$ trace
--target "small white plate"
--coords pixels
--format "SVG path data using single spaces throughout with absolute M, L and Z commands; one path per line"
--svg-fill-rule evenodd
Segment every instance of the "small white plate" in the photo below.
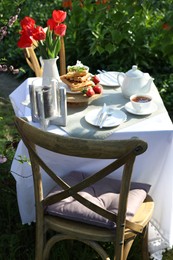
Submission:
M 125 104 L 125 109 L 129 112 L 136 115 L 148 115 L 156 111 L 157 109 L 157 105 L 154 103 L 151 104 L 150 108 L 142 111 L 139 111 L 139 112 L 134 109 L 131 103 L 132 102 L 129 102 Z
M 112 112 L 113 111 L 111 115 L 107 117 L 103 125 L 105 128 L 117 126 L 124 122 L 127 118 L 126 114 L 118 109 L 115 109 L 111 108 Z M 99 126 L 97 120 L 98 122 L 98 115 L 101 109 L 102 108 L 97 108 L 93 110 L 89 111 L 85 117 L 85 120 L 90 124 L 95 126 Z
M 60 82 L 60 86 L 62 86 L 66 89 L 66 93 L 73 94 L 81 94 L 81 91 L 76 91 L 78 92 L 71 91 L 69 87 L 68 88 L 68 84 L 67 86 L 64 82 Z
M 100 80 L 100 84 L 104 86 L 113 87 L 119 87 L 118 81 L 117 80 L 117 76 L 119 72 L 109 71 L 111 72 L 107 72 L 101 73 L 97 75 Z

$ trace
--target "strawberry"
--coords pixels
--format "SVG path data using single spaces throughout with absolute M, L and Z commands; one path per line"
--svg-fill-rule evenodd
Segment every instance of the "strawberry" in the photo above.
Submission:
M 99 83 L 100 81 L 98 77 L 99 76 L 94 75 L 92 78 L 92 80 L 95 84 L 95 85 Z
M 102 87 L 100 85 L 97 85 L 93 86 L 93 89 L 96 94 L 101 94 L 102 92 Z
M 95 95 L 95 93 L 93 89 L 94 88 L 88 88 L 86 92 L 87 97 L 91 97 L 91 96 Z

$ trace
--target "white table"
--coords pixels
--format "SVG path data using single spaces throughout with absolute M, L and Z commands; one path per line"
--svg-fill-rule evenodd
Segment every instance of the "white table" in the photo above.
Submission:
M 117 107 L 123 106 L 118 101 L 118 96 L 124 102 L 128 102 L 128 100 L 123 100 L 120 88 L 112 89 L 105 88 L 100 101 L 95 101 L 86 108 L 74 109 L 68 108 L 68 118 L 67 123 L 71 127 L 61 128 L 51 126 L 48 130 L 52 132 L 67 135 L 70 128 L 70 135 L 77 135 L 71 124 L 76 118 L 75 122 L 76 126 L 85 128 L 96 138 L 119 139 L 129 138 L 135 136 L 137 136 L 148 142 L 148 150 L 137 158 L 134 169 L 133 178 L 134 181 L 145 182 L 151 184 L 150 194 L 153 198 L 155 202 L 155 208 L 151 223 L 149 230 L 149 250 L 153 259 L 162 259 L 162 253 L 166 248 L 170 249 L 173 245 L 173 164 L 172 156 L 173 154 L 173 125 L 164 106 L 159 94 L 154 84 L 153 84 L 151 92 L 154 98 L 154 102 L 157 104 L 158 110 L 150 116 L 142 117 L 131 115 L 126 111 L 128 122 L 119 127 L 109 130 L 101 130 L 87 124 L 83 118 L 85 114 L 96 106 L 101 104 L 97 102 L 108 102 L 110 93 L 114 98 L 109 102 Z M 17 160 L 19 155 L 29 157 L 25 147 L 20 141 L 11 168 L 11 172 L 16 181 L 18 202 L 22 223 L 29 223 L 35 220 L 35 215 L 34 196 L 32 175 L 30 165 L 26 162 L 20 164 Z M 25 116 L 31 121 L 30 109 L 22 104 L 28 94 L 28 86 L 34 78 L 29 78 L 20 85 L 10 96 L 11 101 L 16 115 L 21 116 Z M 64 159 L 63 155 L 61 161 L 65 160 L 64 166 L 59 169 L 62 175 L 66 173 L 70 167 L 70 169 L 77 167 L 82 170 L 87 168 L 87 172 L 92 172 L 93 168 L 98 168 L 94 161 L 90 162 L 81 160 L 72 158 Z M 50 163 L 53 169 L 57 168 L 55 156 L 53 153 L 50 157 L 46 156 L 45 158 L 48 163 Z M 45 194 L 52 188 L 53 184 L 49 179 L 42 178 L 46 185 Z M 44 149 L 39 152 L 45 154 Z M 84 136 L 89 134 L 84 131 Z M 115 100 L 115 104 L 111 103 Z M 121 109 L 125 112 L 124 108 Z M 99 135 L 94 136 L 99 133 Z

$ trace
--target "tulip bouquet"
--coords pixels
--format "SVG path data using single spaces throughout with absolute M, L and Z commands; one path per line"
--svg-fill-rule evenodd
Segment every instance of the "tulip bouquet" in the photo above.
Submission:
M 60 41 L 60 37 L 64 36 L 66 32 L 66 25 L 64 24 L 63 23 L 66 18 L 66 12 L 59 10 L 54 10 L 52 13 L 52 18 L 48 19 L 47 22 L 47 26 L 45 29 L 41 26 L 37 26 L 35 21 L 33 18 L 29 17 L 25 17 L 20 23 L 22 29 L 20 32 L 20 38 L 17 44 L 19 48 L 25 48 L 30 47 L 34 45 L 38 46 L 39 53 L 42 58 L 45 59 L 50 59 L 55 58 L 57 57 L 60 50 L 61 45 Z

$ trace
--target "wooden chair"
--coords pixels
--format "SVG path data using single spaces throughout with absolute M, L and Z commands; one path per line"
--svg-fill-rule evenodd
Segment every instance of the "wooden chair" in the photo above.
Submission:
M 34 72 L 37 78 L 42 76 L 42 69 L 37 57 L 35 53 L 35 47 L 24 48 L 24 53 L 26 61 L 29 66 Z M 65 38 L 61 37 L 61 47 L 59 55 L 60 71 L 60 75 L 66 74 L 66 63 L 65 48 L 64 39 Z
M 147 242 L 147 227 L 152 215 L 154 203 L 151 197 L 145 193 L 143 188 L 139 185 L 144 185 L 146 190 L 147 184 L 141 184 L 131 183 L 131 179 L 132 171 L 136 156 L 145 152 L 148 144 L 141 140 L 134 138 L 127 140 L 91 140 L 60 136 L 55 134 L 43 131 L 32 126 L 21 118 L 15 117 L 15 124 L 29 152 L 33 172 L 36 207 L 36 247 L 35 260 L 49 259 L 49 254 L 53 245 L 59 241 L 68 239 L 73 240 L 79 240 L 95 249 L 102 259 L 106 260 L 110 259 L 107 254 L 97 242 L 111 242 L 114 244 L 115 252 L 114 260 L 126 260 L 134 240 L 137 235 L 142 235 L 143 241 L 143 260 L 148 259 Z M 107 166 L 87 177 L 81 178 L 84 174 L 79 172 L 72 172 L 61 178 L 50 169 L 38 153 L 38 146 L 50 151 L 67 156 L 98 159 L 102 161 L 106 160 Z M 40 172 L 40 167 L 56 182 L 56 189 L 47 196 L 43 198 L 43 193 L 42 176 Z M 118 198 L 117 209 L 111 210 L 108 206 L 108 209 L 95 205 L 94 201 L 96 196 L 96 193 L 91 201 L 90 196 L 90 191 L 89 186 L 97 192 L 101 201 L 107 196 L 110 205 Z M 71 202 L 78 203 L 76 208 L 78 212 L 73 212 L 70 217 L 64 212 L 56 214 L 56 209 L 58 212 L 59 203 L 64 203 L 67 197 L 69 206 Z M 134 215 L 131 215 L 129 208 L 136 200 L 140 196 L 139 194 L 130 202 L 131 194 L 135 191 L 145 195 L 139 207 Z M 121 181 L 111 179 L 108 175 L 118 169 L 123 172 Z M 83 209 L 89 210 L 89 214 L 96 216 L 96 224 L 88 217 L 79 219 Z M 50 230 L 54 230 L 58 233 L 46 240 L 46 233 Z M 115 189 L 115 193 L 119 190 L 118 195 L 112 194 L 111 187 Z M 73 179 L 80 177 L 81 181 L 77 182 Z M 62 159 L 58 163 L 58 155 L 57 158 L 57 168 Z M 69 173 L 71 166 L 69 165 Z M 63 204 L 62 208 L 66 207 Z

